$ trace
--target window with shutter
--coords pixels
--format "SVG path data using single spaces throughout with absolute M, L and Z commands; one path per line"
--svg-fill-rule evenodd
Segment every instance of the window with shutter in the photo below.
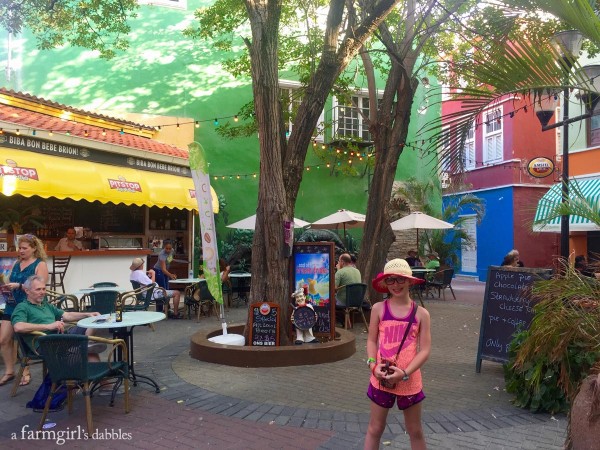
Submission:
M 488 111 L 484 115 L 484 153 L 484 163 L 493 163 L 503 161 L 503 140 L 502 117 L 502 112 L 500 108 Z

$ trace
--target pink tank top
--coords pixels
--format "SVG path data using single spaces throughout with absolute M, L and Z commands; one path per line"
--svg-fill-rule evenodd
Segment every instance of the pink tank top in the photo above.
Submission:
M 402 318 L 395 317 L 389 308 L 389 300 L 384 300 L 384 312 L 379 324 L 379 337 L 377 359 L 378 363 L 383 359 L 394 360 L 400 344 L 404 335 L 411 314 L 414 308 L 417 308 L 416 302 L 412 301 L 412 307 L 408 314 Z M 397 357 L 396 365 L 400 368 L 404 369 L 410 363 L 417 353 L 417 346 L 420 327 L 416 315 L 413 323 L 401 350 Z M 384 391 L 391 392 L 398 395 L 412 395 L 416 394 L 422 390 L 422 380 L 420 368 L 411 374 L 409 380 L 404 382 L 402 381 L 398 382 L 396 388 L 392 390 L 380 387 L 379 380 L 372 375 L 370 381 L 373 386 Z

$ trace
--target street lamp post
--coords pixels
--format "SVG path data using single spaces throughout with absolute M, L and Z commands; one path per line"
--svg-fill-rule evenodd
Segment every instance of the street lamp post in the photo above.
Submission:
M 551 110 L 540 102 L 535 102 L 536 113 L 542 125 L 543 131 L 561 126 L 563 127 L 562 140 L 562 193 L 561 200 L 563 204 L 568 205 L 569 201 L 569 188 L 568 184 L 569 176 L 569 150 L 568 152 L 569 138 L 568 134 L 569 128 L 569 124 L 575 120 L 569 120 L 569 88 L 565 87 L 563 91 L 563 100 L 562 105 L 563 120 L 550 126 L 547 125 L 554 112 L 553 105 Z M 554 35 L 551 42 L 560 57 L 559 63 L 564 70 L 564 86 L 568 85 L 569 75 L 575 61 L 578 57 L 581 48 L 582 34 L 575 30 L 566 30 L 558 33 Z M 570 216 L 564 213 L 561 217 L 560 248 L 560 254 L 562 258 L 568 259 L 569 255 L 569 224 Z

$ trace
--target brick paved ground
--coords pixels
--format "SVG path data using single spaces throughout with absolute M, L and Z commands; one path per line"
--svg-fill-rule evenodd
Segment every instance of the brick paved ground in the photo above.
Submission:
M 63 446 L 70 448 L 198 448 L 249 449 L 253 448 L 344 449 L 362 448 L 369 415 L 369 401 L 365 396 L 368 378 L 365 362 L 366 335 L 360 325 L 353 328 L 357 338 L 357 353 L 347 360 L 320 365 L 263 369 L 230 367 L 196 361 L 188 357 L 189 336 L 197 330 L 215 328 L 219 324 L 213 317 L 199 322 L 169 320 L 157 324 L 155 333 L 144 327 L 135 330 L 136 372 L 154 377 L 162 388 L 158 395 L 142 385 L 132 388 L 132 412 L 125 416 L 120 397 L 113 408 L 108 407 L 108 397 L 94 397 L 93 404 L 95 425 L 100 430 L 114 430 L 116 439 L 90 441 L 70 440 Z M 481 374 L 474 373 L 484 284 L 456 279 L 453 283 L 458 300 L 429 300 L 425 303 L 432 316 L 433 352 L 424 370 L 425 400 L 423 417 L 429 448 L 437 449 L 560 449 L 564 440 L 566 422 L 564 416 L 535 415 L 511 406 L 509 394 L 504 392 L 501 365 L 484 361 Z M 41 379 L 40 369 L 35 367 L 32 385 L 20 389 L 17 396 L 10 399 L 8 386 L 0 388 L 0 447 L 5 448 L 29 448 L 33 442 L 21 439 L 21 430 L 35 429 L 40 415 L 25 408 L 24 404 L 31 398 Z M 50 430 L 76 431 L 85 425 L 83 402 L 76 398 L 75 413 L 70 416 L 64 411 L 50 414 L 49 420 L 57 425 Z M 396 411 L 390 414 L 383 447 L 408 449 L 408 439 L 404 432 L 402 416 Z M 227 313 L 228 322 L 244 322 L 244 308 L 235 308 Z M 35 442 L 38 448 L 55 448 L 59 445 L 49 439 Z

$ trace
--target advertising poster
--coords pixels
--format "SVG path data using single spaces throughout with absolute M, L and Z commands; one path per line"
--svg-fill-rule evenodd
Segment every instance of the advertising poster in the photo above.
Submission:
M 8 289 L 3 289 L 3 285 L 9 282 L 10 273 L 14 264 L 15 264 L 16 258 L 14 257 L 6 257 L 4 258 L 0 258 L 0 309 L 4 309 L 4 306 L 6 302 L 12 299 L 12 292 Z
M 334 277 L 332 263 L 334 263 L 334 244 L 327 242 L 294 244 L 293 252 L 292 277 L 293 285 L 291 291 L 303 288 L 308 302 L 313 305 L 314 309 L 317 313 L 317 322 L 313 329 L 314 336 L 325 336 L 331 339 L 335 338 L 335 320 Z

